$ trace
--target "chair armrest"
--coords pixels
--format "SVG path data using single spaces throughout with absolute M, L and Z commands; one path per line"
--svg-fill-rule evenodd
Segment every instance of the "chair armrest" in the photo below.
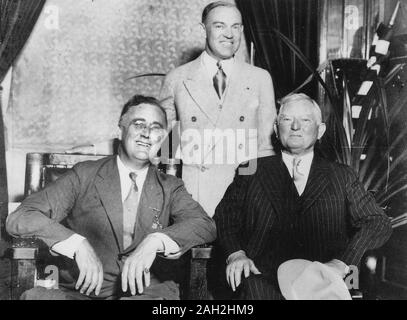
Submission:
M 208 291 L 207 272 L 207 263 L 210 258 L 212 258 L 213 246 L 211 245 L 200 245 L 202 246 L 197 246 L 191 249 L 191 256 L 190 267 L 189 282 L 187 298 L 189 300 L 207 300 L 211 298 Z
M 32 238 L 25 239 L 21 238 L 13 239 L 13 243 L 11 248 L 12 270 L 12 275 L 11 296 L 13 300 L 18 300 L 23 292 L 34 287 L 37 273 L 36 266 L 36 259 L 38 252 L 38 244 L 36 240 Z

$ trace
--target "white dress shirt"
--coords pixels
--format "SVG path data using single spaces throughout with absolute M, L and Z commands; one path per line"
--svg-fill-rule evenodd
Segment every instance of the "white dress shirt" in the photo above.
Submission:
M 299 157 L 297 156 L 291 155 L 283 151 L 282 154 L 282 159 L 286 166 L 289 172 L 291 177 L 293 178 L 293 163 L 294 157 L 298 159 L 301 159 L 301 161 L 298 165 L 297 169 L 303 176 L 303 178 L 295 183 L 297 190 L 300 196 L 304 191 L 305 187 L 308 180 L 309 175 L 314 153 L 312 150 L 311 152 Z
M 123 203 L 132 187 L 132 181 L 129 175 L 131 171 L 137 173 L 136 182 L 139 192 L 138 193 L 139 200 L 141 195 L 143 186 L 147 176 L 149 166 L 141 170 L 131 170 L 124 165 L 119 156 L 117 156 L 117 163 L 119 174 L 121 190 L 121 198 Z M 81 242 L 86 238 L 78 234 L 74 234 L 67 239 L 59 242 L 52 246 L 51 251 L 68 257 L 73 259 L 76 251 Z M 169 237 L 162 233 L 156 232 L 151 235 L 156 237 L 161 240 L 164 248 L 164 256 L 176 256 L 180 249 L 177 243 Z
M 209 55 L 205 50 L 202 54 L 201 62 L 207 73 L 212 83 L 213 76 L 214 77 L 218 71 L 217 60 Z M 226 75 L 226 84 L 228 84 L 232 73 L 235 60 L 234 56 L 231 58 L 225 60 L 221 60 L 221 65 L 223 70 Z

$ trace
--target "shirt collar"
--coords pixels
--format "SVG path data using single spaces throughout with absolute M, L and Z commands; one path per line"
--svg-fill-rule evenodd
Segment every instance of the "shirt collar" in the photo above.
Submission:
M 291 175 L 292 175 L 293 160 L 294 158 L 301 159 L 301 161 L 299 165 L 301 169 L 300 171 L 306 174 L 307 178 L 309 173 L 314 155 L 314 151 L 313 151 L 301 156 L 297 156 L 289 154 L 285 152 L 282 152 L 282 159 Z
M 202 57 L 201 62 L 202 60 L 202 64 L 207 71 L 210 78 L 214 78 L 212 77 L 217 73 L 218 69 L 217 63 L 218 61 L 207 53 L 206 51 L 203 51 Z M 222 68 L 225 73 L 228 79 L 231 75 L 232 71 L 235 60 L 234 56 L 230 58 L 225 60 L 221 60 L 221 62 Z
M 129 176 L 130 172 L 134 172 L 137 174 L 136 181 L 137 186 L 139 190 L 142 190 L 142 188 L 146 179 L 147 173 L 148 173 L 149 165 L 144 168 L 140 170 L 134 170 L 127 167 L 125 165 L 120 158 L 120 156 L 117 156 L 117 164 L 119 173 L 121 189 L 122 193 L 122 201 L 127 195 L 127 193 L 130 188 L 132 182 Z

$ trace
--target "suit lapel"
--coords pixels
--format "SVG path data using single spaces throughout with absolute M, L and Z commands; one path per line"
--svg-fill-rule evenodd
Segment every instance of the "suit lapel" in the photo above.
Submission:
M 206 72 L 203 67 L 201 61 L 201 57 L 199 57 L 191 63 L 189 71 L 187 77 L 184 81 L 184 85 L 189 94 L 196 104 L 200 109 L 204 115 L 208 118 L 212 125 L 215 126 L 216 121 L 218 117 L 219 109 L 218 107 L 219 103 L 217 96 L 212 83 L 208 78 Z
M 311 167 L 310 172 L 306 186 L 304 192 L 301 197 L 302 202 L 301 207 L 300 213 L 303 213 L 314 203 L 329 184 L 329 167 L 327 162 L 315 155 Z
M 259 177 L 260 181 L 263 186 L 263 188 L 276 212 L 276 213 L 280 214 L 284 213 L 283 210 L 283 206 L 285 202 L 285 188 L 288 172 L 282 160 L 281 154 L 279 154 L 273 157 L 272 157 L 270 161 L 265 165 L 265 169 Z
M 242 105 L 242 93 L 246 90 L 250 90 L 250 84 L 245 80 L 249 80 L 246 76 L 246 68 L 245 64 L 235 59 L 235 65 L 228 84 L 222 104 L 222 109 L 214 111 L 214 115 L 217 115 L 214 123 L 214 127 L 218 127 L 219 124 L 224 123 L 231 123 L 230 117 L 237 112 L 237 107 Z M 206 153 L 204 159 L 206 159 L 211 153 L 217 144 L 224 141 L 224 135 L 219 135 L 217 139 L 213 143 L 210 149 Z M 219 100 L 217 100 L 216 105 L 219 104 Z
M 230 123 L 230 115 L 237 112 L 238 106 L 242 106 L 242 97 L 244 92 L 250 90 L 250 79 L 247 77 L 246 66 L 245 64 L 235 59 L 235 64 L 233 68 L 232 74 L 230 76 L 229 82 L 227 87 L 222 105 L 224 106 L 218 114 L 219 115 L 216 122 L 216 126 L 219 123 Z
M 129 252 L 136 248 L 148 233 L 159 231 L 160 227 L 157 223 L 159 218 L 163 211 L 164 197 L 163 188 L 159 182 L 157 169 L 152 165 L 150 165 L 141 193 L 140 200 L 138 206 L 134 238 L 132 244 L 123 252 L 125 253 Z
M 121 199 L 121 190 L 120 179 L 116 161 L 116 157 L 112 157 L 109 161 L 106 162 L 104 166 L 102 166 L 96 178 L 95 185 L 101 201 L 113 230 L 119 250 L 122 251 L 123 247 L 123 207 Z

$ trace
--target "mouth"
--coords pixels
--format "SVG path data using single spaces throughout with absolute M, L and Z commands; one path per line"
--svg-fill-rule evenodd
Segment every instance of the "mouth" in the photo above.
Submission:
M 151 146 L 151 144 L 149 143 L 144 142 L 140 141 L 136 141 L 136 145 L 146 148 L 150 148 Z

